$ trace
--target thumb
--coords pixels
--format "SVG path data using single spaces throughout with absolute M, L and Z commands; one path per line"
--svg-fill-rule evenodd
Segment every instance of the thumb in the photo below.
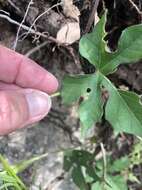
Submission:
M 29 89 L 26 89 L 22 90 L 12 90 L 0 91 L 0 135 L 3 135 L 13 131 L 16 129 L 21 128 L 38 121 L 45 117 L 46 115 L 49 111 L 51 107 L 51 101 L 50 96 L 43 92 L 36 90 Z

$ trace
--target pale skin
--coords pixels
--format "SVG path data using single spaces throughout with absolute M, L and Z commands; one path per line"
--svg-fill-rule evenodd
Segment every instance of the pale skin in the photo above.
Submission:
M 25 127 L 37 122 L 47 115 L 51 107 L 51 99 L 49 95 L 55 93 L 58 87 L 58 82 L 56 78 L 50 73 L 41 67 L 33 61 L 27 58 L 22 55 L 8 49 L 0 45 L 0 135 L 4 135 L 16 130 L 17 129 Z

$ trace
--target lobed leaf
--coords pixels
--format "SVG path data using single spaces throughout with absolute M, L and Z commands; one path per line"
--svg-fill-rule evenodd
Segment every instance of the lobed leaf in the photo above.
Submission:
M 90 63 L 96 66 L 97 70 L 99 70 L 102 74 L 107 75 L 114 72 L 120 64 L 131 64 L 142 59 L 142 24 L 131 26 L 127 28 L 123 31 L 118 43 L 118 47 L 116 51 L 111 53 L 106 51 L 107 48 L 104 40 L 105 34 L 105 20 L 106 15 L 104 15 L 101 19 L 100 21 L 95 27 L 94 31 L 82 37 L 80 41 L 80 51 L 81 55 L 87 59 Z
M 63 81 L 62 91 L 61 94 L 63 98 L 63 102 L 66 104 L 70 104 L 78 100 L 81 96 L 83 97 L 88 96 L 87 89 L 91 89 L 92 90 L 94 82 L 95 82 L 95 76 L 93 75 L 80 75 L 78 76 L 65 76 L 64 80 Z
M 106 42 L 102 39 L 105 37 L 105 24 L 106 16 L 105 14 L 97 24 L 94 29 L 93 32 L 85 35 L 81 38 L 79 46 L 80 54 L 85 58 L 92 64 L 95 65 L 98 70 L 105 64 L 106 60 L 109 60 L 109 53 L 105 51 Z
M 119 41 L 118 44 L 118 48 L 116 52 L 114 54 L 113 52 L 110 60 L 106 62 L 105 67 L 104 65 L 101 69 L 101 72 L 105 74 L 105 75 L 113 72 L 118 66 L 118 65 L 126 63 L 128 64 L 132 64 L 132 63 L 140 60 L 141 58 L 142 60 L 142 24 L 137 25 L 131 26 L 127 28 L 123 31 Z
M 115 71 L 120 64 L 125 63 L 129 64 L 137 61 L 142 58 L 142 24 L 129 27 L 123 31 L 118 44 L 118 48 L 116 52 L 110 53 L 106 52 L 106 43 L 104 42 L 105 32 L 105 21 L 106 15 L 104 15 L 96 26 L 93 32 L 84 36 L 80 41 L 80 51 L 81 55 L 87 59 L 92 64 L 96 66 L 97 70 L 96 74 L 90 75 L 86 75 L 74 77 L 66 77 L 63 83 L 63 87 L 62 96 L 65 103 L 71 103 L 83 98 L 83 100 L 79 107 L 79 114 L 81 122 L 83 126 L 82 131 L 84 137 L 85 133 L 95 124 L 101 120 L 103 113 L 103 107 L 104 103 L 101 97 L 101 91 L 102 79 L 104 84 L 104 85 L 109 92 L 109 98 L 105 108 L 105 117 L 110 123 L 116 131 L 121 132 L 125 132 L 137 135 L 142 136 L 142 106 L 139 99 L 139 96 L 134 93 L 120 90 L 117 90 L 113 85 L 105 76 Z M 91 89 L 90 93 L 87 93 L 87 89 Z
M 93 125 L 94 124 L 100 121 L 103 113 L 103 102 L 101 96 L 101 91 L 100 86 L 101 82 L 101 78 L 98 72 L 96 75 L 85 75 L 74 77 L 66 77 L 63 82 L 63 86 L 62 95 L 64 102 L 65 103 L 71 103 L 80 99 L 81 98 L 83 99 L 79 107 L 79 114 L 81 122 L 83 126 L 82 131 L 83 137 L 85 134 Z
M 136 94 L 132 92 L 129 92 L 116 89 L 114 85 L 106 78 L 105 79 L 103 82 L 103 84 L 109 92 L 109 98 L 106 105 L 105 112 L 105 116 L 106 120 L 108 120 L 116 131 L 121 132 L 126 132 L 128 133 L 137 135 L 142 136 L 142 107 L 139 96 Z

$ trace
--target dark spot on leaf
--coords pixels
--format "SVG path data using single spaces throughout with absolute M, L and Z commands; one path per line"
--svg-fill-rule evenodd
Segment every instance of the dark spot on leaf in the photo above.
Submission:
M 79 105 L 84 101 L 84 97 L 82 95 L 79 100 Z
M 108 100 L 109 96 L 109 92 L 104 88 L 103 87 L 101 94 L 103 101 L 106 102 Z
M 136 157 L 140 154 L 137 153 L 135 153 L 135 157 Z
M 91 92 L 91 88 L 87 88 L 87 93 L 90 93 Z

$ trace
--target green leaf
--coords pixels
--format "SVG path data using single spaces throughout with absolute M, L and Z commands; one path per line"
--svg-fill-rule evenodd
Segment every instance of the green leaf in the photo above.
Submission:
M 83 166 L 87 167 L 89 163 L 90 162 L 94 160 L 94 158 L 93 154 L 90 153 L 86 151 L 82 150 L 68 150 L 70 151 L 65 151 L 64 154 L 64 160 L 63 164 L 64 163 L 63 167 L 65 171 L 69 171 L 74 165 L 75 164 L 82 166 Z
M 15 178 L 15 183 L 12 184 L 15 186 L 17 187 L 15 188 L 22 190 L 26 190 L 27 188 L 21 180 L 16 174 L 15 172 L 9 164 L 4 158 L 1 154 L 0 157 L 0 161 L 2 164 L 3 168 L 7 173 L 9 176 L 13 177 L 14 180 Z
M 107 181 L 110 186 L 108 186 L 108 190 L 128 190 L 128 188 L 126 182 L 126 181 L 123 176 L 119 175 L 115 176 L 108 176 Z
M 86 168 L 85 175 L 86 173 L 85 178 L 86 181 L 91 183 L 94 182 L 98 181 L 100 179 L 96 172 L 96 167 L 95 169 L 91 166 L 86 166 Z
M 73 169 L 72 172 L 72 177 L 73 181 L 80 189 L 81 190 L 89 190 L 88 187 L 87 183 L 86 182 L 84 176 L 82 172 L 81 167 L 76 165 Z
M 48 153 L 43 154 L 38 156 L 36 156 L 28 160 L 21 161 L 21 162 L 13 166 L 10 167 L 14 170 L 14 172 L 17 174 L 24 171 L 26 169 L 35 162 L 47 157 L 48 155 Z
M 105 26 L 106 14 L 105 14 L 98 23 L 95 27 L 94 31 L 91 33 L 85 35 L 81 38 L 79 46 L 80 54 L 88 60 L 91 64 L 95 65 L 98 70 L 104 65 L 107 60 L 109 60 L 109 52 L 108 54 L 105 50 L 105 47 L 106 45 L 104 40 L 103 39 L 105 36 Z
M 126 132 L 128 133 L 137 135 L 142 136 L 142 106 L 140 102 L 140 99 L 138 95 L 132 92 L 123 91 L 121 90 L 117 90 L 113 84 L 106 78 L 104 76 L 103 86 L 104 84 L 105 88 L 109 91 L 109 98 L 106 105 L 105 112 L 105 118 L 109 121 L 116 131 L 121 132 Z
M 137 177 L 131 172 L 129 172 L 128 176 L 128 180 L 134 183 L 141 184 L 141 181 L 137 178 L 139 177 Z
M 140 165 L 142 162 L 142 141 L 139 141 L 135 143 L 132 149 L 130 156 L 131 164 L 131 168 L 133 168 L 135 164 L 136 165 Z
M 96 26 L 93 32 L 84 36 L 80 41 L 80 52 L 82 56 L 89 60 L 91 64 L 95 65 L 97 69 L 96 75 L 86 75 L 74 77 L 66 77 L 63 83 L 62 96 L 65 103 L 71 103 L 80 99 L 81 97 L 83 100 L 79 107 L 79 114 L 81 122 L 83 126 L 81 131 L 84 137 L 90 128 L 91 129 L 96 122 L 100 122 L 103 114 L 103 102 L 101 96 L 101 91 L 102 77 L 111 73 L 115 71 L 118 65 L 125 63 L 130 63 L 137 61 L 142 58 L 142 25 L 138 25 L 132 26 L 123 31 L 118 44 L 118 51 L 109 54 L 106 50 L 106 45 L 104 41 L 105 33 L 105 21 L 106 15 L 104 15 Z M 106 106 L 106 119 L 110 122 L 117 132 L 125 132 L 141 136 L 142 134 L 142 122 L 141 118 L 142 112 L 142 107 L 139 101 L 139 97 L 135 93 L 125 92 L 117 89 L 109 82 L 105 82 L 104 86 L 108 89 L 110 96 Z M 86 90 L 90 89 L 89 94 Z
M 130 159 L 126 156 L 124 157 L 123 157 L 114 161 L 113 163 L 110 163 L 108 170 L 110 172 L 120 172 L 124 170 L 129 168 L 130 164 Z
M 71 174 L 74 182 L 80 189 L 81 190 L 87 190 L 88 189 L 88 185 L 91 184 L 100 179 L 96 173 L 95 171 L 95 167 L 93 167 L 94 155 L 86 151 L 82 150 L 72 150 L 64 152 L 64 161 L 63 163 L 64 169 L 67 173 L 67 171 L 71 171 Z
M 14 189 L 17 188 L 19 190 L 22 190 L 18 188 L 20 187 L 17 187 L 16 183 L 15 185 L 15 187 L 13 183 L 6 183 L 0 186 L 0 190 L 6 190 L 14 188 Z
M 99 181 L 92 185 L 92 186 L 91 190 L 128 190 L 128 188 L 126 182 L 123 177 L 119 175 L 120 176 L 116 175 L 118 176 L 107 176 L 107 183 L 109 184 L 107 184 L 104 182 L 99 182 Z
M 82 101 L 79 108 L 79 114 L 81 122 L 83 126 L 82 131 L 83 136 L 85 136 L 86 133 L 93 125 L 101 120 L 103 112 L 103 102 L 101 96 L 101 91 L 100 86 L 101 82 L 101 78 L 98 72 L 94 75 L 85 75 L 74 77 L 66 77 L 63 82 L 62 96 L 63 98 L 64 103 L 71 103 L 80 99 L 81 97 L 82 99 Z
M 127 28 L 123 31 L 118 43 L 118 47 L 116 51 L 111 53 L 107 52 L 106 49 L 107 49 L 106 44 L 104 40 L 105 35 L 105 21 L 106 15 L 104 15 L 96 26 L 95 27 L 94 32 L 84 35 L 80 41 L 80 45 L 79 47 L 81 55 L 87 59 L 90 63 L 96 66 L 97 70 L 98 70 L 105 75 L 107 75 L 115 71 L 117 67 L 121 64 L 130 64 L 139 60 L 142 59 L 142 45 L 141 47 L 142 41 L 142 24 L 131 26 Z
M 5 171 L 1 172 L 0 173 L 0 183 L 1 185 L 2 181 L 4 182 L 15 183 L 16 181 L 13 177 L 8 175 Z
M 92 185 L 91 190 L 103 190 L 102 187 L 102 186 L 101 182 L 98 181 Z
M 105 62 L 105 63 L 99 71 L 106 75 L 113 72 L 117 67 L 118 65 L 123 64 L 125 63 L 130 64 L 139 60 L 142 58 L 142 24 L 138 24 L 140 25 L 135 25 L 127 28 L 123 31 L 118 44 L 118 48 L 116 52 L 114 53 L 112 53 L 111 59 L 108 59 L 110 60 Z
M 65 76 L 63 82 L 62 90 L 61 94 L 63 98 L 63 103 L 68 104 L 70 104 L 78 100 L 79 100 L 80 97 L 85 97 L 89 95 L 89 93 L 87 93 L 87 89 L 89 89 L 94 90 L 92 89 L 93 87 L 96 79 L 95 76 L 93 74 L 87 75 L 71 76 Z
M 105 182 L 101 181 L 98 181 L 92 185 L 91 190 L 115 190 L 117 189 L 113 189 L 112 186 L 107 185 Z

